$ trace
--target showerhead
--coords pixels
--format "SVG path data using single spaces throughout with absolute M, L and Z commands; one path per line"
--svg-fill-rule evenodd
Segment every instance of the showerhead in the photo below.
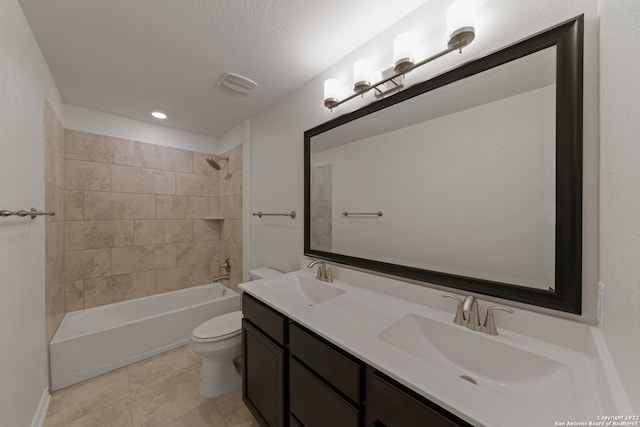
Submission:
M 221 167 L 219 162 L 224 160 L 228 162 L 228 157 L 222 157 L 217 161 L 213 158 L 210 157 L 206 159 L 206 160 L 210 166 L 211 166 L 216 170 L 218 171 L 221 170 Z

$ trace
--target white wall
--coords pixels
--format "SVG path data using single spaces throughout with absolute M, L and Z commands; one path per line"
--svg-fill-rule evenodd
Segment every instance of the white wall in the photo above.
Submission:
M 45 236 L 45 222 L 43 217 L 34 220 L 11 217 L 0 219 L 0 341 L 2 345 L 0 352 L 0 426 L 30 426 L 48 384 L 44 302 Z M 57 114 L 61 117 L 62 101 L 44 59 L 16 0 L 0 0 L 0 209 L 14 210 L 35 208 L 44 209 L 44 160 L 43 115 L 44 98 L 47 98 Z
M 425 44 L 424 57 L 443 48 L 446 40 L 445 31 L 446 9 L 452 0 L 431 0 L 422 7 L 373 39 L 279 103 L 252 119 L 252 152 L 253 156 L 251 197 L 254 210 L 279 211 L 295 209 L 300 215 L 297 219 L 275 218 L 269 220 L 252 218 L 251 254 L 253 266 L 269 266 L 285 270 L 293 270 L 299 267 L 300 242 L 303 237 L 303 131 L 371 101 L 370 93 L 364 100 L 355 99 L 331 112 L 323 106 L 323 80 L 333 76 L 349 82 L 353 62 L 361 57 L 369 57 L 379 64 L 391 64 L 393 37 L 404 31 L 415 31 L 422 34 Z M 545 312 L 595 323 L 595 313 L 598 271 L 597 221 L 598 139 L 597 69 L 598 65 L 597 0 L 538 1 L 522 0 L 503 1 L 497 0 L 478 0 L 477 38 L 461 55 L 453 54 L 442 58 L 408 75 L 409 84 L 440 73 L 467 61 L 484 56 L 493 51 L 583 13 L 585 13 L 584 116 L 583 285 L 583 316 L 574 316 L 550 310 Z
M 184 131 L 163 126 L 122 117 L 76 106 L 66 104 L 63 106 L 64 122 L 65 128 L 77 130 L 126 139 L 183 149 L 208 153 L 220 153 L 224 151 L 220 149 L 220 139 L 204 135 Z
M 600 277 L 605 286 L 605 296 L 603 333 L 636 413 L 640 413 L 640 365 L 638 361 L 640 349 L 640 123 L 637 116 L 640 109 L 640 83 L 637 76 L 640 71 L 640 56 L 621 40 L 630 40 L 636 48 L 640 38 L 640 3 L 636 0 L 600 0 L 600 156 Z

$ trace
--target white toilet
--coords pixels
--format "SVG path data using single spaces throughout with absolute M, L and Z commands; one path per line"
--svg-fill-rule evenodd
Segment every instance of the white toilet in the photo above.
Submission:
M 241 382 L 241 378 L 233 364 L 233 360 L 241 354 L 241 333 L 242 311 L 234 311 L 213 318 L 201 324 L 194 329 L 191 339 L 191 349 L 203 358 L 199 390 L 200 394 L 209 398 L 225 393 L 239 386 Z M 283 273 L 267 268 L 260 268 L 249 271 L 251 280 L 256 280 L 278 276 Z

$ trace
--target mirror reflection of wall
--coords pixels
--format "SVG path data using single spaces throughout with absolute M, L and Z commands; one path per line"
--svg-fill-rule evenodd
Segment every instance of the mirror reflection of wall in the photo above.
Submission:
M 313 137 L 311 144 L 311 249 L 546 290 L 554 287 L 555 241 L 555 62 L 556 48 L 552 47 L 438 89 Z M 343 217 L 342 211 L 373 212 L 384 211 L 384 216 Z

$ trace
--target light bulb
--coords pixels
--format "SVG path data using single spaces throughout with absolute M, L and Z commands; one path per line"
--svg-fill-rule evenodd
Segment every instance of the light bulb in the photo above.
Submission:
M 155 111 L 150 114 L 154 117 L 154 118 L 162 120 L 167 119 L 168 116 L 166 114 L 159 111 Z
M 416 44 L 414 34 L 406 32 L 397 36 L 394 40 L 394 71 L 398 73 L 407 71 L 411 69 L 415 63 L 415 46 Z
M 447 12 L 447 32 L 449 36 L 448 47 L 462 47 L 470 43 L 475 37 L 474 19 L 475 13 L 475 0 L 456 0 L 449 8 Z
M 365 59 L 359 59 L 354 63 L 353 68 L 354 91 L 359 93 L 367 91 L 371 86 L 372 75 L 371 68 L 369 60 Z
M 336 79 L 331 78 L 324 81 L 324 103 L 326 107 L 331 109 L 337 104 L 339 99 L 338 94 L 339 85 Z

